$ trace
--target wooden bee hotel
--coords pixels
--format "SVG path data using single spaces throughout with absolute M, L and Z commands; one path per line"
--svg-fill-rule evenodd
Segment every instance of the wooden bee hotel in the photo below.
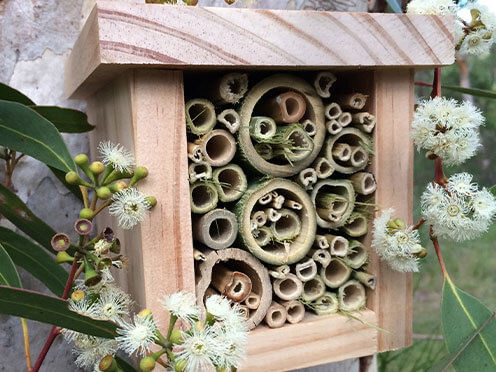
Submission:
M 66 88 L 70 97 L 86 99 L 90 122 L 96 126 L 91 138 L 95 145 L 102 140 L 116 141 L 134 150 L 137 161 L 151 171 L 141 190 L 158 198 L 158 204 L 139 228 L 123 233 L 125 252 L 135 262 L 121 281 L 141 307 L 149 307 L 157 318 L 167 319 L 157 300 L 163 294 L 183 290 L 195 292 L 200 305 L 209 295 L 220 293 L 241 304 L 251 328 L 245 371 L 282 371 L 373 354 L 410 345 L 412 334 L 412 275 L 393 272 L 370 248 L 371 226 L 376 210 L 394 206 L 398 215 L 411 223 L 413 198 L 413 149 L 408 133 L 414 105 L 414 70 L 454 63 L 453 20 L 448 17 L 408 15 L 186 7 L 104 1 L 95 5 L 66 64 Z M 104 215 L 98 224 L 112 224 Z

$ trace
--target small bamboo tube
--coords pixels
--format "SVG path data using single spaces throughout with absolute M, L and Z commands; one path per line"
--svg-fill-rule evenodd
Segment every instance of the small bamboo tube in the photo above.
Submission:
M 319 298 L 325 293 L 326 289 L 325 283 L 319 276 L 315 276 L 314 278 L 304 283 L 303 284 L 303 288 L 302 292 L 301 297 L 305 302 L 310 302 L 314 301 Z
M 323 154 L 335 169 L 335 171 L 344 174 L 352 174 L 360 171 L 368 165 L 368 152 L 364 149 L 372 148 L 372 141 L 370 137 L 357 128 L 351 127 L 346 127 L 336 135 L 328 138 L 323 147 Z M 361 154 L 360 158 L 366 158 L 366 161 L 359 161 L 360 166 L 354 166 L 348 162 L 346 163 L 336 161 L 333 156 L 333 148 L 340 143 L 345 143 L 351 146 L 360 147 L 365 151 L 365 156 Z M 358 157 L 353 160 L 357 164 Z M 353 159 L 353 152 L 352 157 Z
M 275 279 L 285 279 L 290 272 L 290 268 L 289 265 L 283 265 L 276 267 L 269 271 L 270 276 L 274 278 Z
M 258 143 L 254 145 L 255 150 L 258 154 L 261 157 L 265 160 L 269 160 L 273 158 L 274 156 L 274 151 L 272 145 L 267 143 Z
M 328 249 L 329 247 L 329 243 L 324 235 L 316 235 L 314 245 L 317 249 Z
M 278 328 L 282 327 L 285 323 L 287 319 L 287 313 L 285 307 L 274 301 L 273 300 L 265 316 L 264 320 L 267 325 L 271 328 Z
M 235 164 L 229 164 L 217 169 L 213 173 L 212 178 L 218 192 L 219 198 L 222 202 L 231 202 L 237 200 L 242 197 L 247 188 L 247 178 L 242 168 Z
M 233 109 L 225 109 L 218 115 L 217 116 L 217 121 L 223 125 L 231 134 L 235 134 L 239 129 L 241 122 L 241 120 L 239 114 Z
M 317 266 L 315 262 L 312 258 L 308 258 L 307 260 L 303 261 L 301 261 L 295 265 L 295 273 L 298 279 L 303 282 L 306 282 L 314 278 L 317 274 Z
M 314 148 L 314 143 L 312 138 L 308 135 L 300 124 L 297 123 L 289 125 L 283 126 L 278 126 L 276 135 L 278 139 L 273 145 L 274 150 L 273 153 L 275 157 L 286 159 L 289 163 L 302 161 L 311 155 Z
M 193 252 L 194 253 L 193 256 L 195 261 L 205 261 L 206 257 L 202 252 L 197 249 L 194 249 Z
M 373 174 L 368 172 L 358 172 L 360 173 L 353 174 L 350 178 L 351 182 L 352 182 L 356 192 L 363 195 L 369 195 L 375 192 L 377 186 L 375 178 Z
M 360 242 L 356 240 L 351 240 L 349 243 L 349 251 L 344 260 L 350 267 L 354 269 L 358 269 L 367 263 L 368 259 L 368 253 L 364 245 Z
M 306 102 L 302 95 L 293 91 L 288 91 L 262 102 L 260 104 L 264 111 L 278 123 L 293 123 L 297 122 L 302 118 L 306 111 Z
M 198 182 L 190 185 L 190 194 L 191 212 L 198 214 L 202 214 L 216 208 L 218 200 L 218 195 L 216 187 L 212 184 L 207 182 Z
M 366 234 L 368 230 L 368 221 L 367 217 L 363 214 L 358 212 L 354 212 L 347 221 L 345 225 L 340 228 L 351 237 L 358 237 L 362 236 Z
M 350 160 L 352 153 L 352 149 L 349 144 L 343 143 L 336 143 L 332 150 L 332 155 L 334 159 L 344 162 Z
M 219 295 L 219 294 L 216 290 L 211 287 L 208 287 L 205 292 L 205 297 L 204 295 L 205 300 L 210 297 L 215 295 Z
M 203 161 L 203 156 L 202 149 L 200 145 L 189 142 L 187 144 L 188 153 L 188 157 L 191 161 L 195 163 L 199 163 Z
M 229 73 L 223 76 L 213 84 L 210 92 L 210 96 L 213 97 L 213 101 L 219 104 L 236 104 L 243 98 L 247 91 L 248 87 L 248 78 L 247 74 L 234 72 L 235 73 Z
M 271 203 L 273 199 L 273 195 L 270 193 L 268 193 L 264 195 L 258 200 L 259 204 L 263 205 L 267 205 Z
M 320 227 L 334 229 L 344 225 L 350 216 L 354 208 L 355 198 L 355 194 L 353 186 L 350 181 L 346 180 L 327 179 L 319 181 L 314 187 L 311 196 L 312 201 L 317 209 L 317 223 Z M 346 204 L 346 208 L 343 213 L 333 219 L 329 218 L 330 212 L 336 210 L 341 212 L 342 203 L 334 204 L 331 210 L 329 210 L 329 204 L 317 204 L 331 194 L 340 195 Z M 320 210 L 322 205 L 327 206 L 324 211 Z
M 198 181 L 210 180 L 212 177 L 212 169 L 211 165 L 206 162 L 202 161 L 201 161 L 197 163 L 194 162 L 190 164 L 188 168 L 189 180 L 190 183 L 194 183 Z
M 259 297 L 261 296 L 254 292 L 251 292 L 248 297 L 244 300 L 244 304 L 248 309 L 253 310 L 257 310 L 260 305 L 261 298 Z
M 201 146 L 204 160 L 213 166 L 218 167 L 226 165 L 232 160 L 236 152 L 236 142 L 233 136 L 228 131 L 219 129 L 216 129 L 209 132 L 195 142 L 197 144 Z
M 318 179 L 324 179 L 328 178 L 332 175 L 334 171 L 333 167 L 325 157 L 318 157 L 316 159 L 312 165 L 312 167 L 315 171 Z
M 353 278 L 357 280 L 367 287 L 373 290 L 376 288 L 376 278 L 374 275 L 367 273 L 363 271 L 356 271 L 352 274 Z
M 345 311 L 349 312 L 359 310 L 365 307 L 366 297 L 365 288 L 361 283 L 356 280 L 349 280 L 341 286 L 338 290 L 339 309 Z
M 257 227 L 261 227 L 265 225 L 267 221 L 267 216 L 264 211 L 260 210 L 252 213 L 251 218 L 251 220 L 255 222 L 257 226 Z
M 339 104 L 335 102 L 328 104 L 324 107 L 324 111 L 325 117 L 329 120 L 337 119 L 342 114 L 342 110 Z
M 300 302 L 296 300 L 292 300 L 294 301 L 286 301 L 279 303 L 286 309 L 287 317 L 287 322 L 291 324 L 295 324 L 301 322 L 304 318 L 305 314 L 305 310 L 304 305 Z
M 343 112 L 339 117 L 337 120 L 341 127 L 343 128 L 349 125 L 352 121 L 352 116 L 351 114 L 347 112 Z
M 319 72 L 314 80 L 314 87 L 318 95 L 323 98 L 329 98 L 331 95 L 330 89 L 335 82 L 336 81 L 336 77 L 333 73 L 329 72 Z
M 351 146 L 351 150 L 350 163 L 352 167 L 357 168 L 362 168 L 367 164 L 369 159 L 369 155 L 368 153 L 363 147 L 359 146 Z
M 244 273 L 237 271 L 231 271 L 222 264 L 217 264 L 213 268 L 211 285 L 223 295 L 235 302 L 242 302 L 248 297 L 252 290 L 252 283 L 250 278 Z
M 324 295 L 312 303 L 312 310 L 318 315 L 324 315 L 333 314 L 337 312 L 339 308 L 339 304 L 338 299 L 335 293 L 325 292 Z
M 291 210 L 283 208 L 279 210 L 281 217 L 280 219 L 276 221 L 271 223 L 270 227 L 273 235 L 276 240 L 281 241 L 287 240 L 291 240 L 295 238 L 300 234 L 301 230 L 301 221 L 299 217 L 296 213 Z
M 248 320 L 250 316 L 250 310 L 247 306 L 242 304 L 238 304 L 238 308 L 242 318 L 243 318 L 246 320 Z
M 337 120 L 333 119 L 326 122 L 326 126 L 327 132 L 331 135 L 335 135 L 339 133 L 343 128 L 339 123 Z
M 318 179 L 316 170 L 313 168 L 306 168 L 301 171 L 298 175 L 296 179 L 298 184 L 299 184 L 306 190 L 311 190 Z
M 275 133 L 276 135 L 277 127 L 275 121 L 269 117 L 257 116 L 251 118 L 250 123 L 250 134 L 253 139 L 259 142 L 267 141 L 274 137 Z
M 376 119 L 375 116 L 367 112 L 360 112 L 362 113 L 357 113 L 352 115 L 352 122 L 354 126 L 363 131 L 366 133 L 371 133 L 375 127 L 376 123 Z
M 276 194 L 275 196 L 273 193 L 272 207 L 278 210 L 282 208 L 284 204 L 285 200 L 285 197 L 282 195 Z
M 350 267 L 342 260 L 339 258 L 332 258 L 331 261 L 327 267 L 322 267 L 320 270 L 320 277 L 329 288 L 337 288 L 344 284 L 348 280 L 351 275 L 352 271 Z
M 216 123 L 216 117 L 214 105 L 210 101 L 203 99 L 193 99 L 188 101 L 185 105 L 186 115 L 186 123 L 188 130 L 193 134 L 198 135 L 202 135 L 212 130 Z
M 302 282 L 298 279 L 296 275 L 290 273 L 283 279 L 278 279 L 274 280 L 273 285 L 273 290 L 276 295 L 282 300 L 287 300 L 285 301 L 293 300 L 297 299 L 302 294 L 303 286 Z
M 271 222 L 276 222 L 280 219 L 282 215 L 281 214 L 277 209 L 271 208 L 265 208 L 264 211 L 267 217 L 267 220 Z
M 196 217 L 192 219 L 193 229 L 193 235 L 194 239 L 202 243 L 208 247 L 215 250 L 228 248 L 233 244 L 237 236 L 238 228 L 237 220 L 235 214 L 225 209 L 214 209 L 205 214 L 200 217 Z
M 308 256 L 309 256 L 316 262 L 320 263 L 322 267 L 324 267 L 328 266 L 331 261 L 331 255 L 329 251 L 325 249 L 311 249 L 309 252 Z
M 330 252 L 332 256 L 343 257 L 344 257 L 348 254 L 349 250 L 349 243 L 347 239 L 341 236 L 332 235 L 330 234 L 325 235 L 325 236 L 330 246 Z
M 273 237 L 272 232 L 269 227 L 265 226 L 261 226 L 263 227 L 259 227 L 252 232 L 254 238 L 257 243 L 260 247 L 263 247 L 267 245 L 272 241 Z
M 367 101 L 368 96 L 360 93 L 352 93 L 354 94 L 349 94 L 339 97 L 337 101 L 343 109 L 352 110 L 359 110 L 363 109 Z
M 317 127 L 315 123 L 311 120 L 307 119 L 303 121 L 302 126 L 305 132 L 311 137 L 315 136 L 317 132 Z
M 286 199 L 282 205 L 293 210 L 302 210 L 303 206 L 299 203 L 293 200 L 290 200 Z

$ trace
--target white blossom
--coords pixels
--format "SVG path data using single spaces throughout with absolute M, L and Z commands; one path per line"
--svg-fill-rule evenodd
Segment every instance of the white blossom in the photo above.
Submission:
M 419 14 L 438 15 L 455 15 L 457 10 L 457 4 L 452 0 L 412 0 L 407 7 L 407 13 Z
M 485 5 L 481 4 L 479 1 L 469 2 L 466 7 L 469 11 L 478 10 L 480 14 L 480 20 L 484 26 L 486 30 L 491 31 L 491 32 L 496 30 L 496 15 L 490 8 Z
M 123 317 L 128 316 L 129 312 L 129 307 L 131 303 L 130 297 L 125 293 L 121 290 L 115 287 L 117 289 L 106 290 L 101 293 L 98 299 L 95 303 L 97 311 L 102 319 L 109 320 L 117 322 L 121 321 Z
M 464 195 L 470 196 L 477 191 L 478 187 L 476 183 L 472 182 L 473 176 L 468 173 L 464 172 L 460 173 L 454 175 L 450 177 L 447 185 L 448 191 L 459 194 Z
M 129 354 L 136 353 L 144 357 L 151 349 L 151 345 L 156 338 L 155 334 L 157 327 L 151 315 L 140 317 L 142 316 L 135 315 L 133 319 L 133 323 L 123 321 L 119 324 L 121 328 L 117 328 L 117 333 L 121 335 L 115 339 L 119 342 L 119 348 Z
M 112 242 L 108 242 L 108 241 L 104 239 L 100 239 L 95 243 L 93 251 L 93 254 L 99 257 L 103 255 L 108 253 L 108 252 L 112 246 Z
M 165 296 L 161 302 L 164 308 L 172 314 L 178 318 L 186 320 L 191 323 L 198 319 L 200 315 L 200 309 L 196 305 L 196 299 L 194 294 L 182 291 Z
M 74 339 L 75 347 L 72 352 L 77 355 L 75 362 L 76 365 L 80 367 L 89 367 L 93 366 L 101 360 L 105 355 L 115 355 L 118 348 L 118 342 L 114 340 L 80 334 Z
M 464 38 L 457 55 L 462 56 L 466 56 L 470 55 L 481 56 L 487 55 L 490 51 L 491 47 L 494 42 L 492 33 L 484 29 L 478 29 L 470 32 Z
M 114 144 L 109 141 L 104 142 L 100 142 L 98 149 L 102 158 L 102 162 L 107 166 L 111 166 L 115 169 L 121 172 L 131 172 L 135 164 L 134 156 L 129 150 L 125 149 L 122 145 L 118 144 Z
M 145 195 L 138 191 L 137 189 L 131 187 L 123 190 L 113 195 L 114 202 L 110 205 L 109 210 L 110 214 L 117 217 L 119 225 L 124 229 L 130 229 L 144 220 L 147 211 L 150 209 L 151 205 L 146 199 Z
M 184 343 L 180 345 L 175 353 L 178 361 L 186 360 L 184 372 L 200 372 L 207 371 L 211 364 L 217 365 L 219 361 L 219 355 L 226 346 L 225 344 L 221 344 L 220 340 L 215 337 L 214 327 L 206 327 L 200 330 L 195 325 L 187 332 L 183 332 Z
M 223 296 L 217 295 L 213 295 L 208 297 L 205 303 L 207 312 L 215 317 L 215 318 L 224 329 L 230 332 L 238 332 L 243 333 L 248 331 L 248 327 L 242 311 L 238 303 L 232 303 L 230 300 Z
M 474 211 L 474 215 L 476 219 L 480 219 L 485 220 L 487 219 L 492 220 L 494 216 L 496 209 L 496 201 L 492 193 L 485 188 L 482 189 L 482 190 L 475 193 L 472 198 L 472 207 Z
M 240 368 L 241 364 L 246 357 L 245 351 L 248 340 L 248 332 L 240 332 L 224 329 L 222 332 L 216 336 L 216 341 L 222 348 L 218 355 L 218 365 L 224 367 L 228 370 Z

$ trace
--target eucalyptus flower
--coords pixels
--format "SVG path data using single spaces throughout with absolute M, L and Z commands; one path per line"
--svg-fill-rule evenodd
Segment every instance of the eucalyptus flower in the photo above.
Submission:
M 186 320 L 191 323 L 198 319 L 200 315 L 200 309 L 196 305 L 196 299 L 194 294 L 181 291 L 170 295 L 165 296 L 161 302 L 164 308 L 170 312 L 171 314 L 180 319 Z
M 115 355 L 118 349 L 118 341 L 80 334 L 80 336 L 74 339 L 75 347 L 72 352 L 77 355 L 75 362 L 76 365 L 80 367 L 92 367 L 102 359 L 106 355 Z
M 155 340 L 157 327 L 151 315 L 143 316 L 135 315 L 132 323 L 124 321 L 119 324 L 121 328 L 117 329 L 117 333 L 121 335 L 116 338 L 119 343 L 119 348 L 130 355 L 135 353 L 144 356 L 151 350 L 151 345 Z
M 220 340 L 215 337 L 214 327 L 203 327 L 195 325 L 187 332 L 183 332 L 183 338 L 184 342 L 179 346 L 177 351 L 175 352 L 177 361 L 186 361 L 184 372 L 199 372 L 208 371 L 211 365 L 218 365 L 220 352 L 221 353 L 227 345 L 221 343 Z
M 96 304 L 96 308 L 101 318 L 112 321 L 117 322 L 121 321 L 125 317 L 129 315 L 129 309 L 131 301 L 128 295 L 124 293 L 119 288 L 115 287 L 117 289 L 106 290 L 101 293 L 98 299 L 95 303 Z
M 455 15 L 457 10 L 457 4 L 452 0 L 412 0 L 407 7 L 407 13 L 419 14 L 436 15 Z
M 472 19 L 470 23 L 462 28 L 460 33 L 458 25 L 457 28 L 457 36 L 456 41 L 457 55 L 463 56 L 474 55 L 484 55 L 488 54 L 492 46 L 496 41 L 496 14 L 487 7 L 478 1 L 474 2 L 469 2 L 466 7 L 470 12 Z
M 103 164 L 112 167 L 120 172 L 131 172 L 135 164 L 134 156 L 131 152 L 119 144 L 114 144 L 109 141 L 104 142 L 100 142 L 98 149 L 100 153 L 102 160 Z
M 110 215 L 117 216 L 119 225 L 124 229 L 130 229 L 144 220 L 146 213 L 151 207 L 151 206 L 145 195 L 138 191 L 136 188 L 131 187 L 123 190 L 113 195 L 114 202 L 110 205 L 109 210 Z

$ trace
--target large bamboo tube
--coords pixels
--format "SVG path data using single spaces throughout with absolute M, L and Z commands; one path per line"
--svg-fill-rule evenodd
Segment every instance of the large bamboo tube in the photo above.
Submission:
M 350 177 L 356 192 L 363 195 L 369 195 L 376 191 L 377 186 L 375 178 L 373 174 L 369 172 L 359 172 L 354 174 Z
M 232 271 L 221 264 L 219 264 L 214 266 L 212 274 L 212 279 L 211 283 L 214 288 L 234 302 L 241 302 L 245 300 L 251 292 L 252 288 L 251 279 L 244 273 L 237 271 Z
M 260 247 L 263 247 L 267 245 L 272 241 L 273 237 L 272 232 L 269 227 L 265 226 L 261 226 L 263 227 L 258 227 L 257 229 L 253 230 L 252 234 L 255 239 L 257 243 Z
M 368 149 L 372 149 L 372 142 L 369 136 L 358 129 L 351 127 L 347 127 L 334 136 L 327 139 L 323 151 L 324 154 L 336 171 L 343 174 L 351 174 L 360 171 L 367 166 L 368 162 L 369 153 Z M 352 161 L 344 161 L 336 160 L 333 155 L 333 150 L 337 144 L 346 144 L 353 147 L 354 146 L 361 149 L 352 148 L 358 153 L 355 157 L 354 162 L 355 166 L 350 163 Z M 365 150 L 365 154 L 361 152 Z
M 365 105 L 367 101 L 368 96 L 360 93 L 355 93 L 351 94 L 348 94 L 340 96 L 337 100 L 337 101 L 343 109 L 356 110 L 362 110 Z
M 202 214 L 216 208 L 218 200 L 218 195 L 217 190 L 213 184 L 208 182 L 198 182 L 190 185 L 190 196 L 191 210 L 193 213 Z
M 261 299 L 259 294 L 253 292 L 252 291 L 246 299 L 245 299 L 244 303 L 247 308 L 251 310 L 257 310 L 260 305 Z
M 268 141 L 275 136 L 277 130 L 277 126 L 275 122 L 272 118 L 263 116 L 256 116 L 251 118 L 250 123 L 250 134 L 252 138 L 258 142 Z
M 301 171 L 296 178 L 297 183 L 302 186 L 305 190 L 310 190 L 314 187 L 313 186 L 318 180 L 317 171 L 313 168 L 306 168 Z
M 212 178 L 212 167 L 207 162 L 201 161 L 197 163 L 194 162 L 190 164 L 188 168 L 189 180 L 190 183 L 194 183 L 198 181 L 202 181 L 209 180 Z
M 368 253 L 364 245 L 360 242 L 356 240 L 351 240 L 349 243 L 349 251 L 344 260 L 350 267 L 354 269 L 358 269 L 367 263 L 368 259 Z
M 325 135 L 324 115 L 322 101 L 313 88 L 303 80 L 292 75 L 284 74 L 274 75 L 261 81 L 250 90 L 244 100 L 240 110 L 241 122 L 241 126 L 238 133 L 239 149 L 242 157 L 247 160 L 250 166 L 260 173 L 268 175 L 288 177 L 296 174 L 303 169 L 309 166 L 317 156 L 321 150 Z M 313 145 L 313 149 L 302 161 L 295 161 L 290 164 L 280 164 L 268 161 L 258 154 L 251 139 L 249 129 L 249 124 L 255 108 L 260 111 L 257 104 L 266 94 L 270 94 L 274 90 L 279 90 L 287 88 L 302 95 L 306 103 L 306 112 L 304 118 L 312 121 L 316 126 L 316 133 L 312 139 Z
M 274 265 L 292 264 L 297 262 L 304 257 L 312 245 L 315 237 L 316 227 L 316 223 L 314 209 L 310 198 L 306 192 L 295 183 L 284 179 L 276 178 L 260 182 L 252 185 L 237 204 L 235 208 L 238 217 L 239 231 L 239 235 L 245 247 L 258 258 L 267 263 Z M 291 219 L 282 217 L 277 223 L 284 219 L 285 221 L 280 224 L 276 228 L 276 233 L 280 234 L 281 229 L 286 231 L 285 226 L 289 220 L 291 226 L 301 225 L 298 229 L 301 233 L 284 246 L 276 242 L 270 244 L 263 248 L 258 245 L 251 232 L 251 215 L 254 208 L 260 203 L 260 199 L 275 192 L 301 204 L 302 209 L 297 211 L 292 210 L 288 215 L 293 213 L 298 216 L 298 220 Z
M 349 250 L 349 243 L 347 239 L 341 236 L 334 235 L 330 234 L 326 234 L 325 236 L 329 243 L 331 255 L 339 257 L 344 257 L 348 254 Z
M 287 318 L 287 313 L 285 307 L 274 301 L 273 300 L 265 316 L 264 320 L 267 325 L 271 328 L 278 328 L 282 327 L 285 323 Z
M 339 104 L 335 102 L 332 102 L 332 103 L 325 105 L 324 111 L 325 117 L 329 120 L 334 120 L 338 118 L 342 114 L 342 110 Z
M 365 289 L 361 283 L 356 280 L 349 280 L 341 286 L 338 291 L 339 309 L 345 311 L 350 311 L 348 312 L 359 310 L 365 307 L 366 297 Z
M 270 160 L 275 157 L 274 152 L 274 150 L 271 144 L 267 143 L 258 143 L 254 145 L 254 148 L 258 155 L 264 159 L 265 160 Z
M 282 300 L 287 300 L 285 301 L 293 300 L 297 299 L 302 294 L 303 286 L 302 282 L 294 274 L 288 273 L 284 279 L 278 279 L 274 280 L 273 285 L 273 292 Z
M 304 97 L 299 93 L 292 91 L 287 91 L 274 97 L 262 99 L 259 104 L 261 110 L 269 116 L 279 123 L 294 123 L 299 121 L 304 115 L 306 111 L 306 102 Z
M 196 289 L 197 303 L 204 310 L 204 303 L 205 293 L 211 282 L 213 269 L 216 265 L 221 264 L 225 266 L 230 270 L 244 273 L 250 278 L 252 285 L 251 293 L 255 293 L 260 296 L 260 306 L 255 310 L 250 311 L 250 317 L 247 324 L 251 330 L 258 325 L 263 319 L 272 301 L 272 287 L 267 269 L 250 253 L 240 249 L 234 248 L 228 248 L 223 250 L 202 250 L 206 257 L 206 261 L 197 262 L 197 270 L 195 270 L 196 278 Z
M 305 315 L 305 310 L 304 305 L 300 302 L 296 300 L 292 300 L 294 301 L 286 301 L 279 303 L 286 309 L 287 317 L 287 322 L 291 324 L 295 324 L 301 322 L 303 319 Z
M 368 230 L 368 218 L 364 214 L 357 212 L 353 212 L 350 216 L 345 225 L 340 228 L 351 237 L 358 237 L 362 236 L 366 234 Z
M 231 246 L 237 237 L 238 227 L 236 216 L 231 212 L 225 209 L 215 209 L 199 217 L 193 218 L 193 235 L 194 239 L 204 244 L 208 247 L 214 249 L 223 249 Z
M 229 73 L 223 76 L 211 85 L 210 95 L 215 103 L 223 105 L 224 104 L 236 104 L 243 98 L 247 91 L 248 87 L 248 78 L 247 74 L 234 72 L 233 73 Z
M 302 299 L 307 302 L 312 302 L 319 298 L 325 293 L 326 289 L 325 283 L 319 276 L 315 276 L 314 278 L 304 283 L 303 284 L 303 288 L 301 296 Z
M 271 223 L 270 228 L 272 232 L 273 237 L 278 241 L 291 240 L 296 238 L 301 232 L 302 224 L 298 215 L 294 212 L 288 209 L 283 208 L 279 210 L 281 217 L 276 221 Z
M 311 195 L 311 199 L 317 209 L 324 209 L 328 212 L 321 214 L 317 213 L 316 219 L 319 226 L 323 228 L 334 229 L 344 225 L 350 216 L 353 210 L 355 201 L 355 194 L 353 186 L 351 182 L 347 180 L 321 180 L 315 185 Z M 329 195 L 339 195 L 343 200 L 336 200 L 331 204 L 327 204 L 327 208 L 321 208 L 322 204 L 317 204 L 317 200 L 319 199 L 319 203 L 325 201 L 320 199 L 325 198 Z M 347 205 L 343 212 L 341 208 L 343 205 Z M 339 211 L 339 214 L 335 214 L 335 210 Z M 331 214 L 336 218 L 329 218 Z
M 202 135 L 212 130 L 216 123 L 216 118 L 215 109 L 213 105 L 210 101 L 203 99 L 193 99 L 188 101 L 185 105 L 186 113 L 186 123 L 188 130 L 193 134 L 198 135 Z
M 325 292 L 323 295 L 312 303 L 312 310 L 318 315 L 325 315 L 332 314 L 337 312 L 339 307 L 339 303 L 336 294 L 329 292 Z
M 338 258 L 332 258 L 331 261 L 327 267 L 322 267 L 320 270 L 320 274 L 321 278 L 324 282 L 329 288 L 338 288 L 348 280 L 352 272 L 351 268 L 342 260 Z
M 317 93 L 320 97 L 325 98 L 329 98 L 331 95 L 330 89 L 335 82 L 336 81 L 336 77 L 333 73 L 329 72 L 319 72 L 314 80 L 314 86 Z
M 233 109 L 225 109 L 218 115 L 217 116 L 217 121 L 223 125 L 231 134 L 235 134 L 239 129 L 241 122 L 241 120 L 239 114 Z
M 239 199 L 247 189 L 247 178 L 241 167 L 235 164 L 229 164 L 215 170 L 212 176 L 213 182 L 217 188 L 219 199 L 223 202 L 231 202 Z
M 314 261 L 319 263 L 324 267 L 328 266 L 331 261 L 331 255 L 329 251 L 324 249 L 311 249 L 309 252 L 308 256 L 310 256 Z
M 318 157 L 314 162 L 311 167 L 315 170 L 318 179 L 326 179 L 330 177 L 333 173 L 334 169 L 327 159 L 324 157 Z
M 367 273 L 363 271 L 356 271 L 352 274 L 353 278 L 357 280 L 367 287 L 373 290 L 376 288 L 376 278 L 374 275 Z
M 374 115 L 370 115 L 372 114 L 365 112 L 361 112 L 363 113 L 357 113 L 352 115 L 352 122 L 354 126 L 363 131 L 366 133 L 371 133 L 375 127 L 376 123 L 376 119 Z
M 201 146 L 204 160 L 213 166 L 218 167 L 226 165 L 232 160 L 236 152 L 236 143 L 233 136 L 228 131 L 219 129 L 216 129 L 209 132 L 195 142 L 197 144 Z
M 295 265 L 295 273 L 298 279 L 303 282 L 306 282 L 314 278 L 317 274 L 317 266 L 315 262 L 312 258 L 309 258 L 304 261 L 301 261 Z

